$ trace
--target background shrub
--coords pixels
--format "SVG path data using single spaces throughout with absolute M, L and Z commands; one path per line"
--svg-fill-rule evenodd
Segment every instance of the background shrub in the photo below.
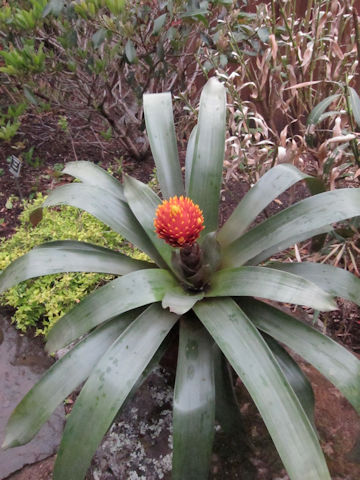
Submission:
M 195 122 L 198 93 L 207 76 L 216 74 L 227 84 L 230 126 L 226 165 L 228 177 L 246 174 L 251 184 L 277 160 L 290 162 L 303 169 L 304 157 L 313 157 L 316 174 L 324 179 L 328 188 L 334 188 L 335 181 L 353 174 L 351 167 L 360 165 L 360 153 L 357 135 L 360 123 L 359 72 L 360 50 L 359 17 L 353 2 L 317 1 L 309 8 L 302 1 L 264 2 L 249 2 L 238 0 L 177 0 L 156 2 L 151 0 L 15 0 L 4 5 L 0 12 L 0 138 L 12 143 L 30 114 L 40 115 L 49 112 L 47 119 L 55 120 L 46 135 L 51 136 L 57 121 L 75 152 L 74 143 L 91 138 L 103 154 L 105 141 L 115 139 L 121 154 L 140 160 L 149 153 L 148 142 L 143 134 L 144 126 L 142 102 L 143 93 L 170 91 L 174 94 L 175 112 L 179 141 L 188 137 Z M 321 102 L 332 98 L 320 115 L 310 115 Z M 183 108 L 188 113 L 179 120 L 179 113 Z M 24 152 L 34 144 L 23 146 Z
M 57 209 L 44 209 L 43 218 L 37 227 L 33 227 L 29 220 L 29 214 L 36 207 L 40 206 L 45 199 L 40 193 L 33 201 L 24 202 L 24 210 L 20 217 L 21 224 L 17 231 L 11 238 L 2 240 L 0 244 L 0 270 L 4 269 L 10 263 L 36 246 L 44 242 L 56 240 L 80 240 L 117 250 L 137 258 L 146 259 L 145 255 L 139 251 L 135 250 L 120 236 L 92 216 L 73 207 L 61 207 Z M 25 331 L 30 327 L 36 327 L 36 334 L 46 334 L 58 319 L 69 310 L 86 295 L 103 283 L 110 280 L 113 276 L 94 273 L 70 273 L 51 275 L 25 281 L 5 292 L 0 298 L 0 304 L 12 306 L 16 309 L 12 319 L 20 330 Z
M 55 114 L 71 118 L 76 132 L 81 127 L 93 128 L 98 132 L 102 130 L 108 138 L 115 136 L 124 152 L 138 159 L 148 152 L 148 144 L 142 133 L 144 128 L 142 104 L 142 96 L 144 92 L 172 91 L 176 96 L 198 97 L 197 76 L 203 74 L 196 56 L 201 43 L 201 36 L 206 34 L 208 27 L 207 17 L 210 7 L 223 10 L 229 1 L 204 2 L 180 0 L 157 2 L 149 0 L 78 0 L 65 2 L 61 0 L 15 0 L 0 11 L 0 81 L 3 85 L 4 96 L 0 103 L 0 137 L 9 142 L 21 126 L 21 111 L 13 118 L 9 118 L 9 107 L 26 104 L 26 109 L 39 112 L 51 110 Z

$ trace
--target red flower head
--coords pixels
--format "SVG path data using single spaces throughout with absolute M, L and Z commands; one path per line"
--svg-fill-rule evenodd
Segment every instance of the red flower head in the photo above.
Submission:
M 198 238 L 201 232 L 204 228 L 204 219 L 201 211 L 198 205 L 194 204 L 190 198 L 181 196 L 179 197 L 175 196 L 167 200 L 163 201 L 157 208 L 154 223 L 155 230 L 158 236 L 163 239 L 169 244 L 174 247 L 182 247 L 192 245 Z

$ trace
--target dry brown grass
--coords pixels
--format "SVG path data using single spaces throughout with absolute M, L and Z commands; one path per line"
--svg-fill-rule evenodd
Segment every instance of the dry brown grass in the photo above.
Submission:
M 244 21 L 242 10 L 233 10 L 219 25 L 222 50 L 231 60 L 223 69 L 216 60 L 222 51 L 207 51 L 217 69 L 217 75 L 226 82 L 229 92 L 229 121 L 228 156 L 226 178 L 235 175 L 248 175 L 250 180 L 262 174 L 264 170 L 278 162 L 290 162 L 303 169 L 308 169 L 324 180 L 328 188 L 334 189 L 340 179 L 349 178 L 353 181 L 360 175 L 359 167 L 354 156 L 359 137 L 358 129 L 347 100 L 347 85 L 359 91 L 359 38 L 355 30 L 360 19 L 352 2 L 324 1 L 309 1 L 305 9 L 304 2 L 296 1 L 258 3 L 255 16 L 246 20 L 246 28 L 240 23 Z M 327 108 L 334 113 L 313 125 L 306 125 L 309 115 L 318 103 L 336 92 L 339 96 Z M 259 44 L 256 56 L 252 56 L 251 44 L 255 39 Z M 239 42 L 239 31 L 245 39 Z

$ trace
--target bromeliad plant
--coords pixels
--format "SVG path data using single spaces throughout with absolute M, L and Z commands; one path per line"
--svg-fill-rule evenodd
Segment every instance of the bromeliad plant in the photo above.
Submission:
M 179 326 L 179 348 L 174 397 L 173 432 L 173 480 L 207 479 L 216 419 L 228 433 L 240 437 L 242 428 L 228 365 L 232 366 L 248 390 L 261 414 L 292 480 L 324 480 L 330 477 L 313 422 L 314 397 L 310 384 L 296 363 L 283 348 L 284 343 L 312 364 L 340 390 L 356 410 L 360 411 L 360 361 L 348 351 L 310 326 L 269 304 L 267 300 L 303 305 L 325 311 L 337 309 L 333 296 L 340 296 L 360 304 L 360 279 L 336 267 L 311 263 L 274 264 L 259 266 L 274 253 L 297 242 L 331 230 L 331 223 L 360 215 L 360 189 L 344 189 L 323 193 L 298 202 L 249 230 L 250 224 L 269 203 L 297 181 L 312 179 L 290 165 L 280 165 L 267 172 L 242 200 L 222 228 L 217 227 L 225 138 L 225 89 L 217 80 L 211 78 L 202 91 L 198 123 L 190 138 L 186 158 L 185 186 L 178 160 L 170 94 L 144 95 L 144 108 L 147 128 L 164 202 L 147 185 L 127 176 L 121 184 L 97 166 L 83 161 L 67 164 L 64 171 L 81 181 L 55 189 L 45 201 L 45 206 L 67 204 L 88 211 L 145 252 L 154 263 L 131 259 L 115 251 L 83 242 L 66 241 L 43 244 L 14 262 L 0 275 L 1 288 L 5 289 L 25 279 L 57 272 L 84 271 L 110 273 L 119 276 L 89 295 L 58 321 L 48 335 L 47 350 L 53 352 L 80 337 L 81 341 L 52 367 L 19 404 L 9 420 L 4 446 L 11 447 L 29 442 L 59 403 L 82 382 L 86 381 L 67 421 L 54 472 L 55 480 L 83 480 L 93 454 L 116 415 L 167 348 L 170 333 Z

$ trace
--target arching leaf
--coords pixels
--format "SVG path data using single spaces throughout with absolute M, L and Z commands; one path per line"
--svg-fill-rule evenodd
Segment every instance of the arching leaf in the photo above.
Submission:
M 259 213 L 282 193 L 298 181 L 310 178 L 309 175 L 304 174 L 292 165 L 284 164 L 276 166 L 265 173 L 260 179 L 249 191 L 239 203 L 230 217 L 220 230 L 216 238 L 223 247 L 231 243 L 241 236 L 255 219 Z
M 336 342 L 311 327 L 280 310 L 256 300 L 241 301 L 241 306 L 254 324 L 260 329 L 289 347 L 311 364 L 341 391 L 358 412 L 360 412 L 360 396 L 359 392 L 360 376 L 360 361 L 352 354 Z
M 62 172 L 63 173 L 73 176 L 85 184 L 101 188 L 111 193 L 122 200 L 126 201 L 123 191 L 123 187 L 120 182 L 102 168 L 92 162 L 84 161 L 78 161 L 74 162 L 67 162 Z
M 92 185 L 76 183 L 59 187 L 51 192 L 44 202 L 44 206 L 68 205 L 79 208 L 89 213 L 110 227 L 129 241 L 146 253 L 159 264 L 163 261 L 155 249 L 150 243 L 146 234 L 129 207 L 127 203 L 123 201 L 118 197 L 109 192 L 105 195 L 103 189 Z
M 184 194 L 184 189 L 178 155 L 171 96 L 169 92 L 159 94 L 146 94 L 143 98 L 145 119 L 147 132 L 149 139 L 152 153 L 155 161 L 157 177 L 164 197 L 166 199 L 175 195 L 179 196 Z
M 330 475 L 316 434 L 298 399 L 268 347 L 258 331 L 242 310 L 230 299 L 207 299 L 195 305 L 194 311 L 213 337 L 247 388 L 262 416 L 291 480 L 330 480 Z
M 140 376 L 177 320 L 177 316 L 161 308 L 160 304 L 154 304 L 146 310 L 123 332 L 102 357 L 83 388 L 73 408 L 66 425 L 54 468 L 54 480 L 83 480 L 92 457 L 98 445 L 110 426 L 115 416 Z
M 134 272 L 114 280 L 90 294 L 86 297 L 69 312 L 60 318 L 48 334 L 46 347 L 47 351 L 52 352 L 68 344 L 98 325 L 122 313 L 150 303 L 161 301 L 167 288 L 174 284 L 175 280 L 169 272 L 161 269 L 150 269 Z
M 206 292 L 206 297 L 245 296 L 254 296 L 282 302 L 311 306 L 313 308 L 320 310 L 332 310 L 337 309 L 337 304 L 329 294 L 313 283 L 299 276 L 281 272 L 285 275 L 278 275 L 280 272 L 274 269 L 263 267 L 239 267 L 241 268 L 227 269 L 216 272 L 211 279 L 211 286 Z
M 213 341 L 206 330 L 196 318 L 189 317 L 189 319 L 183 318 L 180 324 L 180 333 L 178 358 L 174 396 L 173 419 L 173 457 L 172 480 L 181 480 L 193 478 L 204 480 L 208 479 L 212 446 L 214 435 L 215 405 L 215 388 L 212 355 Z
M 26 254 L 16 260 L 7 267 L 0 275 L 0 292 L 4 291 L 20 282 L 28 279 L 51 274 L 70 272 L 95 272 L 112 274 L 117 275 L 124 275 L 128 273 L 146 268 L 154 268 L 154 264 L 139 260 L 134 259 L 118 252 L 102 247 L 84 242 L 68 241 L 60 241 L 48 242 L 36 247 Z
M 2 448 L 7 448 L 22 445 L 30 441 L 49 418 L 57 406 L 81 384 L 89 375 L 93 368 L 107 349 L 138 315 L 136 311 L 126 313 L 97 329 L 93 332 L 53 365 L 19 403 L 13 412 L 6 427 L 6 435 Z
M 330 224 L 348 219 L 360 215 L 360 189 L 340 189 L 322 193 L 298 202 L 266 220 L 243 235 L 224 249 L 224 266 L 240 266 L 273 246 L 290 239 L 295 243 L 297 236 L 304 240 L 308 232 L 310 237 L 314 230 L 323 228 Z
M 225 146 L 226 95 L 225 87 L 212 76 L 203 89 L 200 101 L 199 119 L 196 132 L 196 136 L 192 163 L 188 191 L 188 195 L 195 203 L 199 205 L 204 214 L 205 226 L 204 234 L 217 229 L 218 221 L 218 212 L 220 196 L 220 188 L 222 177 L 223 162 Z

